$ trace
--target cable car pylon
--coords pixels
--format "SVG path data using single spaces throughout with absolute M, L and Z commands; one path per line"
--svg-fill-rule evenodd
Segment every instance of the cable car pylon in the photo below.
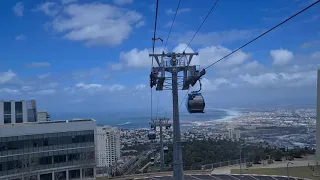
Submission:
M 150 123 L 150 127 L 156 129 L 156 127 L 159 127 L 160 131 L 160 170 L 163 171 L 164 169 L 164 152 L 163 137 L 163 127 L 166 127 L 164 128 L 169 129 L 171 127 L 171 123 L 168 121 L 171 119 L 163 117 L 161 118 L 154 118 Z M 168 150 L 167 146 L 166 148 L 166 152 Z
M 168 90 L 172 90 L 173 114 L 173 179 L 178 180 L 184 180 L 183 171 L 182 153 L 181 144 L 181 138 L 179 116 L 178 93 L 178 89 L 187 90 L 192 86 L 205 74 L 205 70 L 199 71 L 195 65 L 190 66 L 191 61 L 194 55 L 198 55 L 198 53 L 163 53 L 161 54 L 149 54 L 150 57 L 154 57 L 157 63 L 158 67 L 153 67 L 150 76 L 150 87 L 156 86 L 156 91 Z M 183 83 L 178 85 L 178 73 L 183 71 Z M 166 77 L 166 72 L 171 73 L 171 77 Z M 164 57 L 169 57 L 171 60 L 164 60 Z M 171 80 L 171 82 L 165 81 L 167 80 Z

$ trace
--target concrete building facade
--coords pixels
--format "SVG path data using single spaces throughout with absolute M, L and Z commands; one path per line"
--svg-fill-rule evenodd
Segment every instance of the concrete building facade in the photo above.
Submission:
M 50 117 L 49 113 L 46 111 L 39 111 L 41 112 L 37 112 L 37 120 L 40 122 L 49 121 Z
M 97 166 L 100 167 L 109 167 L 115 163 L 120 157 L 120 129 L 116 127 L 107 126 L 103 126 L 101 127 L 97 127 Z
M 241 136 L 241 131 L 239 130 L 234 131 L 236 132 L 235 136 L 235 140 L 238 141 L 240 140 Z
M 25 123 L 26 122 L 37 122 L 37 114 L 36 101 L 34 100 L 29 100 L 27 101 L 23 100 L 19 101 L 15 101 L 11 100 L 13 101 L 0 101 L 0 125 L 5 124 Z
M 95 179 L 96 176 L 95 171 L 96 164 L 95 159 L 95 138 L 96 122 L 93 120 L 73 120 L 71 121 L 58 121 L 36 122 L 16 124 L 6 124 L 0 125 L 0 180 L 22 179 L 33 180 L 52 180 L 57 179 L 61 180 L 82 179 Z

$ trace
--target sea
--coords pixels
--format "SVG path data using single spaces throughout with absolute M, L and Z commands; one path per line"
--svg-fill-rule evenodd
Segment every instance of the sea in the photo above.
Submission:
M 77 119 L 84 119 L 91 118 L 96 120 L 98 125 L 102 126 L 103 125 L 107 125 L 116 126 L 123 129 L 132 129 L 147 128 L 149 127 L 149 123 L 151 116 L 149 111 L 136 111 L 134 112 L 108 112 L 78 113 L 80 112 L 71 113 L 73 112 L 53 113 L 50 114 L 52 120 L 68 120 L 76 118 Z M 180 112 L 180 123 L 183 128 L 188 126 L 194 122 L 202 122 L 220 120 L 226 120 L 231 119 L 240 115 L 240 112 L 234 110 L 222 109 L 217 109 L 211 108 L 213 109 L 206 109 L 206 113 L 194 114 L 190 114 L 187 112 Z M 152 118 L 159 117 L 167 117 L 172 119 L 172 112 L 168 112 L 161 114 L 154 114 Z

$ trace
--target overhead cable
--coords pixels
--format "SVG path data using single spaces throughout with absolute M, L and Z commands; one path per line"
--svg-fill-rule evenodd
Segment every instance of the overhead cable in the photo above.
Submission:
M 159 0 L 156 0 L 156 11 L 155 16 L 154 31 L 152 41 L 152 52 L 154 55 L 155 47 L 155 42 L 156 36 L 157 24 L 158 14 L 158 10 Z M 150 113 L 151 119 L 152 121 L 153 113 L 153 88 L 151 87 L 150 89 L 151 93 L 150 91 L 151 97 L 151 109 Z M 153 55 L 152 57 L 151 70 L 153 67 Z
M 280 23 L 276 25 L 270 29 L 266 31 L 260 35 L 248 42 L 243 45 L 230 53 L 218 60 L 211 64 L 204 69 L 206 69 L 221 61 L 238 51 L 248 45 L 257 40 L 268 33 L 285 23 L 292 19 L 303 12 L 307 10 L 313 6 L 320 2 L 320 0 L 319 0 L 315 2 L 303 9 L 286 19 Z
M 193 36 L 187 45 L 183 52 L 187 51 L 186 50 L 189 46 L 197 34 L 201 28 L 202 26 L 205 22 L 211 13 L 212 11 L 215 7 L 219 0 L 216 0 L 212 7 L 211 8 L 202 22 Z
M 180 6 L 181 0 L 178 1 L 178 6 L 177 6 L 175 14 L 170 28 L 169 33 L 167 37 L 163 51 L 163 53 L 165 49 L 169 40 L 172 29 L 178 12 Z

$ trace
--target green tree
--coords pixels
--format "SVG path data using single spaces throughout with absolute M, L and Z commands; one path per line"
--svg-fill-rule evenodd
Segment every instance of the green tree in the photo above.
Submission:
M 274 150 L 270 152 L 270 156 L 277 161 L 281 161 L 282 157 L 285 155 L 281 150 L 277 149 Z

